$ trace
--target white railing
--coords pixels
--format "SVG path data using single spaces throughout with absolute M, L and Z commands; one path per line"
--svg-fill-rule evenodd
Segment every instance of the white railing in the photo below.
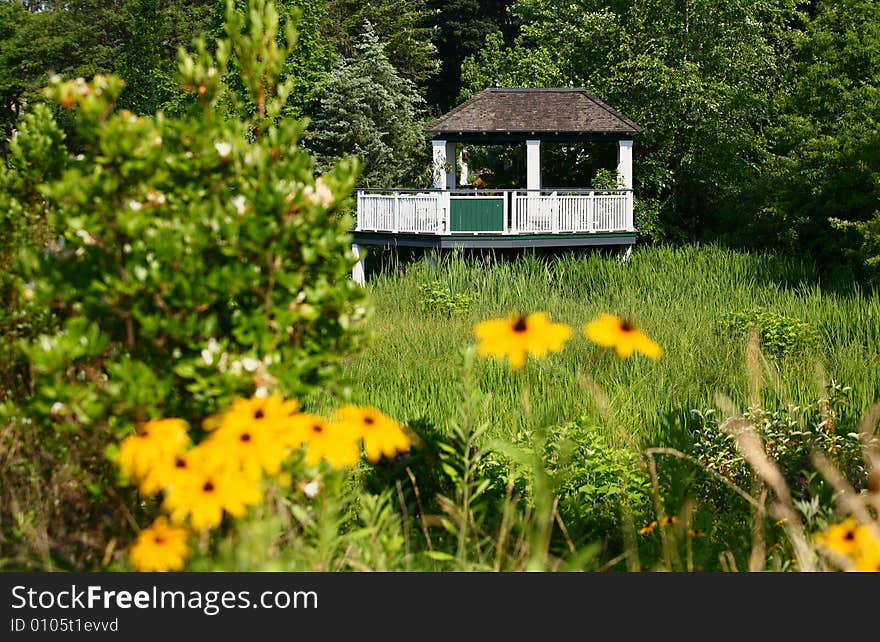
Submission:
M 633 217 L 633 192 L 626 190 L 568 190 L 548 191 L 499 190 L 491 192 L 495 199 L 502 195 L 505 200 L 504 230 L 488 232 L 460 232 L 471 234 L 485 233 L 518 234 L 557 234 L 623 232 L 634 232 Z M 440 190 L 423 192 L 387 190 L 382 193 L 359 191 L 357 195 L 357 231 L 427 234 L 450 234 L 450 215 L 451 195 L 457 200 L 481 196 L 481 192 Z
M 533 233 L 589 233 L 634 231 L 632 211 L 632 192 L 618 192 L 590 191 L 576 194 L 555 193 L 514 192 L 512 196 L 513 205 L 509 234 Z
M 444 207 L 444 201 L 448 202 L 448 198 L 440 192 L 376 194 L 358 192 L 357 231 L 383 231 L 395 233 L 442 233 L 446 228 L 446 213 L 448 209 Z

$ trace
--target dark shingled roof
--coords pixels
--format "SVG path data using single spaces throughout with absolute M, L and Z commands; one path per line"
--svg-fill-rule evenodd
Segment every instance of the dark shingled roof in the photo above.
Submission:
M 611 134 L 625 137 L 640 133 L 643 129 L 627 117 L 583 89 L 576 88 L 528 89 L 513 89 L 491 88 L 481 92 L 435 120 L 426 128 L 427 132 L 436 137 L 446 133 L 463 134 L 468 133 L 509 133 L 514 134 L 533 133 Z

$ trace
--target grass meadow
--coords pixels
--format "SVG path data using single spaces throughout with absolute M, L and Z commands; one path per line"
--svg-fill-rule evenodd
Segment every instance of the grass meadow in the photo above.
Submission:
M 547 425 L 583 418 L 602 427 L 612 442 L 646 445 L 661 439 L 660 426 L 671 416 L 713 406 L 718 392 L 744 404 L 748 399 L 749 377 L 745 361 L 745 337 L 728 332 L 722 321 L 728 315 L 758 307 L 807 323 L 818 336 L 778 358 L 768 354 L 762 359 L 765 381 L 762 403 L 771 406 L 809 403 L 831 379 L 850 387 L 856 412 L 865 411 L 880 395 L 880 297 L 849 282 L 831 281 L 808 262 L 713 247 L 640 248 L 625 262 L 598 252 L 547 257 L 530 254 L 514 257 L 426 256 L 403 265 L 388 255 L 374 257 L 375 270 L 366 283 L 373 302 L 371 345 L 347 365 L 355 402 L 374 405 L 403 421 L 425 420 L 441 426 L 460 403 L 464 354 L 475 342 L 474 323 L 513 312 L 548 311 L 552 321 L 569 323 L 576 332 L 563 352 L 528 364 L 520 372 L 489 359 L 477 361 L 473 379 L 485 394 L 481 420 L 488 423 L 491 436 L 504 440 L 535 424 Z M 603 311 L 632 319 L 664 348 L 664 356 L 655 362 L 638 355 L 626 360 L 589 342 L 581 331 L 582 326 Z M 453 312 L 425 301 L 419 286 L 435 283 L 450 293 L 473 297 L 468 309 Z

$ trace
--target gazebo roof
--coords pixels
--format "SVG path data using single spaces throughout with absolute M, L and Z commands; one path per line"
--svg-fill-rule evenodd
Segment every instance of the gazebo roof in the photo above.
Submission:
M 484 137 L 524 140 L 531 137 L 545 139 L 628 138 L 643 131 L 640 126 L 587 91 L 580 88 L 511 89 L 503 88 L 490 88 L 479 93 L 432 122 L 425 130 L 435 139 L 460 139 L 479 140 Z

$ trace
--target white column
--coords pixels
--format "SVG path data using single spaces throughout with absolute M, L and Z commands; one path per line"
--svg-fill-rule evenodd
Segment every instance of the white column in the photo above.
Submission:
M 622 189 L 633 189 L 633 140 L 620 140 L 618 148 L 618 163 L 617 170 Z
M 446 189 L 446 172 L 445 168 L 447 144 L 446 140 L 433 140 L 432 143 L 433 158 L 432 162 L 434 185 L 435 189 Z
M 452 142 L 446 142 L 446 166 L 448 170 L 446 174 L 446 189 L 456 189 L 456 165 L 457 161 L 456 152 L 456 143 Z
M 361 286 L 365 286 L 365 274 L 363 260 L 361 257 L 361 247 L 357 244 L 352 244 L 352 251 L 357 261 L 352 270 L 352 279 Z
M 467 163 L 464 157 L 465 150 L 465 146 L 461 145 L 459 149 L 458 157 L 459 163 L 461 170 L 459 178 L 459 185 L 464 186 L 468 184 L 468 180 L 469 172 L 468 168 Z
M 526 188 L 529 190 L 541 190 L 540 147 L 540 140 L 527 140 L 527 175 Z

